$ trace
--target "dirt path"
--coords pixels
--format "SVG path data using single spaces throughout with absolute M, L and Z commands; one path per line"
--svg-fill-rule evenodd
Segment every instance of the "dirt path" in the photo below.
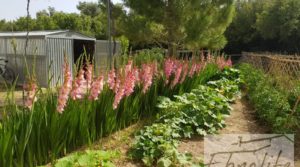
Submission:
M 263 134 L 272 133 L 268 127 L 257 120 L 255 112 L 254 109 L 249 105 L 248 101 L 244 98 L 239 100 L 238 100 L 232 105 L 233 111 L 232 111 L 230 116 L 226 119 L 226 124 L 227 126 L 218 133 L 222 134 Z M 204 142 L 202 137 L 196 137 L 192 139 L 183 140 L 179 146 L 179 151 L 182 152 L 191 152 L 194 158 L 194 161 L 198 161 L 203 159 L 204 146 Z M 296 136 L 295 151 L 295 167 L 300 167 L 300 141 L 299 136 Z

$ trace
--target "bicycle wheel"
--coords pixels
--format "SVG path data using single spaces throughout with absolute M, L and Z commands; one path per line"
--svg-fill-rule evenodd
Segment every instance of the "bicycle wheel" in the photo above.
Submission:
M 3 75 L 2 75 L 5 80 L 6 83 L 9 84 L 13 84 L 16 78 L 15 79 L 15 74 L 13 70 L 9 68 L 6 68 L 6 69 Z

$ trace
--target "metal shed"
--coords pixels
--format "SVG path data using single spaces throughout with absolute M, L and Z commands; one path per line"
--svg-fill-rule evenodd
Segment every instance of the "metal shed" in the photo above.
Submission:
M 108 49 L 108 44 L 109 44 L 108 40 L 96 40 L 96 49 L 94 59 L 95 57 L 95 63 L 96 68 L 95 70 L 99 72 L 99 71 L 103 71 L 107 69 L 108 67 L 107 57 L 109 52 Z M 121 43 L 118 41 L 116 41 L 115 55 L 119 55 L 121 51 Z M 112 44 L 113 46 L 113 41 Z
M 40 86 L 47 87 L 53 87 L 57 85 L 61 85 L 63 81 L 62 77 L 63 73 L 64 53 L 68 56 L 68 60 L 70 64 L 74 64 L 79 57 L 83 52 L 85 47 L 87 54 L 94 56 L 95 50 L 96 39 L 79 33 L 66 30 L 58 30 L 56 31 L 35 31 L 29 32 L 29 38 L 28 43 L 26 60 L 28 65 L 31 72 L 35 64 L 35 74 L 38 82 Z M 0 32 L 0 57 L 8 59 L 8 66 L 12 68 L 17 75 L 18 73 L 18 83 L 23 83 L 25 79 L 26 75 L 26 67 L 24 61 L 24 55 L 26 38 L 27 32 Z M 51 78 L 51 82 L 48 82 L 50 78 Z

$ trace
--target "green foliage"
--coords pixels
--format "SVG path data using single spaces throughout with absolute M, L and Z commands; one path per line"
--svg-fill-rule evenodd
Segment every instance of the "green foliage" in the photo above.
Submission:
M 207 83 L 210 87 L 214 88 L 220 93 L 228 98 L 230 102 L 234 101 L 237 94 L 240 94 L 239 85 L 239 83 L 235 81 L 229 80 L 225 78 L 222 78 L 222 79 L 215 81 L 211 81 Z
M 298 128 L 299 126 L 300 115 L 299 110 L 296 113 L 292 111 L 292 109 L 295 103 L 291 103 L 292 101 L 295 102 L 297 97 L 293 94 L 297 92 L 291 93 L 287 90 L 283 90 L 276 86 L 275 82 L 273 78 L 263 73 L 263 71 L 256 69 L 250 65 L 244 64 L 239 67 L 241 69 L 242 75 L 248 90 L 248 94 L 251 101 L 256 109 L 258 114 L 260 118 L 270 124 L 274 132 L 281 133 L 288 133 L 292 132 Z
M 36 13 L 36 18 L 29 18 L 29 30 L 48 30 L 67 29 L 80 32 L 88 35 L 96 37 L 98 39 L 106 39 L 107 35 L 107 22 L 106 11 L 100 10 L 98 3 L 88 2 L 80 2 L 77 6 L 81 13 L 82 14 L 70 13 L 59 12 L 52 8 L 48 8 L 48 10 L 43 10 Z M 27 21 L 26 17 L 21 17 L 12 22 L 3 20 L 0 23 L 0 31 L 25 31 L 27 27 Z M 112 35 L 115 37 L 119 37 L 119 32 L 115 31 Z M 115 24 L 119 23 L 118 19 Z
M 79 2 L 78 6 L 77 4 L 77 8 L 81 13 L 81 14 L 93 17 L 95 17 L 100 14 L 101 11 L 98 5 L 98 3 L 92 2 Z
M 127 25 L 134 25 L 137 31 L 130 31 L 133 32 L 137 32 L 139 37 L 139 41 L 151 42 L 163 44 L 166 44 L 171 50 L 179 46 L 195 48 L 212 48 L 210 49 L 222 48 L 226 42 L 225 38 L 223 34 L 226 28 L 232 20 L 234 11 L 233 0 L 225 1 L 219 1 L 213 0 L 214 1 L 192 0 L 194 1 L 187 0 L 173 0 L 165 1 L 161 0 L 155 1 L 148 0 L 144 1 L 129 0 L 125 0 L 125 5 L 131 9 Z M 139 23 L 137 24 L 131 24 L 133 23 Z M 140 31 L 144 33 L 138 33 Z
M 205 135 L 218 132 L 217 130 L 225 126 L 224 117 L 229 114 L 231 109 L 229 105 L 228 97 L 223 96 L 218 89 L 212 88 L 208 86 L 200 85 L 195 89 L 194 89 L 189 93 L 174 96 L 175 100 L 165 97 L 160 97 L 158 106 L 161 110 L 158 115 L 158 120 L 150 126 L 146 127 L 137 134 L 135 138 L 135 144 L 133 145 L 131 155 L 135 158 L 143 161 L 146 166 L 161 166 L 165 167 L 182 165 L 197 166 L 191 162 L 191 154 L 182 154 L 177 151 L 178 141 L 181 138 L 189 138 L 194 135 Z M 227 69 L 222 75 L 227 76 L 230 71 L 234 74 L 239 73 L 237 70 L 231 69 Z M 233 92 L 228 93 L 229 95 L 236 93 L 236 89 L 229 89 Z M 235 84 L 237 87 L 238 82 L 230 82 L 230 84 Z M 236 77 L 229 77 L 229 82 L 231 78 L 238 80 Z M 225 85 L 230 87 L 232 85 Z
M 190 137 L 194 134 L 202 135 L 206 135 L 208 133 L 215 133 L 219 129 L 224 127 L 224 115 L 229 115 L 230 107 L 227 98 L 219 93 L 216 89 L 211 88 L 207 86 L 200 85 L 197 89 L 193 89 L 190 94 L 189 92 L 179 96 L 175 96 L 174 102 L 167 98 L 163 98 L 160 103 L 158 107 L 162 109 L 162 115 L 160 121 L 164 123 L 171 123 L 173 127 L 181 127 L 178 129 L 182 137 Z
M 300 18 L 300 1 L 296 0 L 252 0 L 250 1 L 240 1 L 236 3 L 236 16 L 231 24 L 228 28 L 226 32 L 226 36 L 229 42 L 226 47 L 226 51 L 233 53 L 237 53 L 243 51 L 272 51 L 297 52 L 298 54 L 300 45 L 299 44 L 300 38 L 299 34 L 300 30 L 300 26 L 299 22 Z
M 60 159 L 56 161 L 53 165 L 53 167 L 83 167 L 81 166 L 88 167 L 93 167 L 97 166 L 106 167 L 115 167 L 115 165 L 110 161 L 114 158 L 116 158 L 118 157 L 118 153 L 117 152 L 109 151 L 89 150 L 87 150 L 83 152 L 77 152 Z
M 239 87 L 242 86 L 243 81 L 241 78 L 241 73 L 238 69 L 225 67 L 225 68 L 211 79 L 212 80 L 208 82 L 207 85 L 216 90 L 221 94 L 228 98 L 229 101 L 232 102 L 234 101 L 236 97 L 239 97 L 241 93 Z
M 181 137 L 180 136 L 176 129 L 168 124 L 158 123 L 146 127 L 138 133 L 135 137 L 135 141 L 133 149 L 131 153 L 133 157 L 137 159 L 141 159 L 146 166 L 152 166 L 153 164 L 157 164 L 157 166 L 166 167 L 182 162 L 182 156 L 184 156 L 177 151 L 178 141 L 174 139 Z

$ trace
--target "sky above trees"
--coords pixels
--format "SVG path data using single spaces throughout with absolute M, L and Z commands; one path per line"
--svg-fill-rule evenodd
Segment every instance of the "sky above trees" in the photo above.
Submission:
M 74 12 L 79 13 L 79 10 L 75 7 L 77 6 L 79 1 L 96 2 L 99 0 L 31 0 L 30 12 L 32 17 L 35 17 L 36 13 L 37 12 L 46 9 L 50 6 L 55 8 L 57 11 L 61 11 L 69 13 L 73 13 Z M 13 20 L 17 19 L 18 17 L 25 16 L 26 14 L 26 0 L 3 0 L 0 4 L 0 19 Z M 122 1 L 121 0 L 110 0 L 114 3 L 118 3 Z

